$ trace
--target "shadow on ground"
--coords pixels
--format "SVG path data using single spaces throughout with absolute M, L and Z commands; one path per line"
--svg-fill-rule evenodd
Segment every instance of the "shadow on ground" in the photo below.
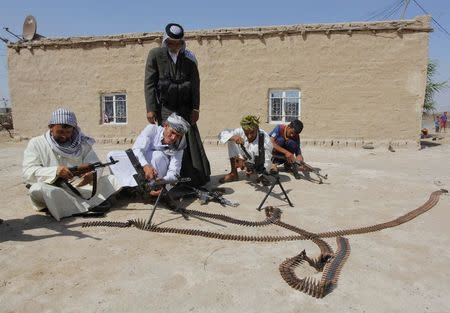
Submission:
M 73 228 L 78 228 L 82 226 L 82 223 L 69 224 L 70 221 L 73 221 L 73 218 L 67 218 L 58 222 L 49 216 L 36 214 L 25 217 L 22 219 L 14 219 L 4 220 L 0 225 L 0 242 L 13 241 L 31 241 L 42 240 L 55 237 L 66 236 L 78 237 L 78 239 L 89 238 L 100 240 L 102 239 L 85 234 L 78 230 L 73 230 Z M 55 233 L 51 234 L 41 235 L 35 235 L 26 232 L 40 229 L 41 228 L 49 229 Z

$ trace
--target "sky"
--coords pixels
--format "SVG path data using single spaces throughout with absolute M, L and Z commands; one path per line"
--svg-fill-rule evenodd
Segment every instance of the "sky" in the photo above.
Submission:
M 450 0 L 410 0 L 405 12 L 405 0 L 313 0 L 279 0 L 275 1 L 237 0 L 218 1 L 214 0 L 186 1 L 120 0 L 79 0 L 75 1 L 53 0 L 0 0 L 0 37 L 14 41 L 18 40 L 6 32 L 3 28 L 8 27 L 10 31 L 20 35 L 25 17 L 30 14 L 36 17 L 38 33 L 47 37 L 61 37 L 103 35 L 143 32 L 160 32 L 168 22 L 179 22 L 187 31 L 222 28 L 301 24 L 391 20 L 401 19 L 402 15 L 408 20 L 420 15 L 425 15 L 422 9 L 431 15 L 444 29 L 433 23 L 434 32 L 430 33 L 429 50 L 429 58 L 438 63 L 438 70 L 434 81 L 450 81 Z M 9 100 L 6 45 L 0 41 L 0 108 L 4 106 L 3 98 Z M 435 96 L 437 111 L 450 111 L 450 87 Z

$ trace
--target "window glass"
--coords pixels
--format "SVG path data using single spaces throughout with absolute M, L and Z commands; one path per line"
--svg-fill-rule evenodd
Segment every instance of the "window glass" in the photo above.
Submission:
M 119 94 L 114 94 L 102 95 L 102 123 L 107 124 L 123 124 L 127 123 L 127 105 L 126 94 L 121 94 L 117 93 Z
M 281 123 L 288 123 L 296 119 L 300 119 L 300 114 L 301 94 L 299 90 L 286 89 L 288 90 L 270 90 L 269 109 L 269 122 L 272 122 L 276 124 Z

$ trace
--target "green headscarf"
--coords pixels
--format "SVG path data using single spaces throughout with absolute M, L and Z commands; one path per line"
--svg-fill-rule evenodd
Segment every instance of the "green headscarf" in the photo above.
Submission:
M 241 127 L 245 130 L 253 130 L 259 128 L 260 118 L 253 115 L 248 115 L 242 118 L 240 123 Z

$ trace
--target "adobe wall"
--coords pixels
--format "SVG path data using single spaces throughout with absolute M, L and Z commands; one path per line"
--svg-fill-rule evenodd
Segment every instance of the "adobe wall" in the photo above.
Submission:
M 285 89 L 292 88 L 301 89 L 301 119 L 305 125 L 302 140 L 306 143 L 334 143 L 391 142 L 401 145 L 417 143 L 420 128 L 428 58 L 429 17 L 419 17 L 413 20 L 385 22 L 280 26 L 276 27 L 198 31 L 186 33 L 187 45 L 197 56 L 201 78 L 201 109 L 199 125 L 203 139 L 212 140 L 225 127 L 238 127 L 241 116 L 251 113 L 261 116 L 264 129 L 269 130 L 274 126 L 267 123 L 268 109 L 268 90 L 276 88 Z M 145 61 L 149 50 L 160 45 L 161 33 L 143 33 L 113 36 L 48 39 L 10 45 L 8 50 L 9 78 L 15 129 L 19 136 L 28 137 L 40 134 L 44 131 L 51 111 L 62 105 L 76 112 L 80 124 L 84 131 L 98 139 L 107 138 L 134 139 L 146 124 L 143 85 Z M 126 91 L 128 99 L 128 125 L 102 125 L 100 95 L 105 92 Z

